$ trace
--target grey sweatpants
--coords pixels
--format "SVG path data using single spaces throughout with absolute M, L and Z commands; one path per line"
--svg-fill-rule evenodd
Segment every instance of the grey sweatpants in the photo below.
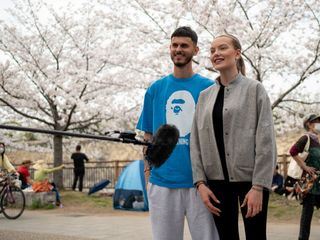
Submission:
M 193 240 L 219 240 L 218 233 L 211 213 L 207 210 L 202 201 L 195 188 L 187 188 L 171 189 L 155 185 L 148 183 L 148 193 L 149 207 L 151 220 L 153 240 L 183 240 L 184 225 L 185 217 L 186 217 L 191 235 Z

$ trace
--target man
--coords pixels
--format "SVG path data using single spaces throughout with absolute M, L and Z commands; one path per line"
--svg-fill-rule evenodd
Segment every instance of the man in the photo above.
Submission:
M 144 139 L 149 142 L 153 135 L 162 124 L 173 124 L 179 129 L 180 135 L 178 143 L 175 149 L 167 161 L 159 167 L 150 169 L 146 162 L 145 165 L 146 181 L 151 170 L 150 181 L 148 187 L 148 194 L 153 240 L 178 240 L 183 239 L 184 218 L 187 218 L 189 228 L 191 233 L 192 239 L 210 240 L 218 238 L 213 219 L 197 194 L 193 184 L 190 156 L 189 140 L 191 127 L 196 103 L 198 99 L 200 92 L 214 83 L 210 80 L 194 73 L 192 67 L 192 58 L 198 53 L 199 49 L 197 45 L 197 35 L 190 27 L 180 27 L 174 31 L 171 37 L 170 52 L 171 58 L 174 64 L 173 74 L 164 77 L 153 83 L 147 90 L 145 96 L 143 110 L 136 128 L 144 131 Z
M 32 163 L 32 161 L 30 160 L 26 160 L 22 162 L 21 166 L 19 166 L 17 171 L 18 171 L 20 175 L 19 178 L 21 181 L 21 189 L 23 189 L 27 188 L 32 185 L 32 181 L 30 177 L 30 173 L 29 170 Z
M 78 145 L 76 147 L 76 152 L 72 153 L 71 158 L 74 162 L 74 180 L 72 188 L 72 189 L 74 192 L 79 178 L 79 191 L 82 192 L 83 186 L 83 178 L 85 174 L 85 170 L 84 161 L 85 159 L 87 163 L 89 161 L 88 157 L 83 153 L 81 151 L 81 147 L 82 146 Z

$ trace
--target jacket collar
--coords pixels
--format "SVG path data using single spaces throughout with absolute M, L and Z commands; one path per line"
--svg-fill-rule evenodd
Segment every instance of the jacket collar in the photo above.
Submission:
M 244 78 L 244 76 L 240 73 L 238 73 L 238 74 L 234 80 L 232 80 L 228 86 L 228 88 L 235 86 L 240 82 L 241 82 L 242 78 Z M 220 87 L 221 85 L 220 81 L 218 80 L 220 80 L 220 76 L 215 79 L 216 84 Z

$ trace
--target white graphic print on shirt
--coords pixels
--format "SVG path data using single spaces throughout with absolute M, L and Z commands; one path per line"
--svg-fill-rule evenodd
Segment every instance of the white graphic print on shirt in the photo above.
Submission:
M 168 99 L 166 105 L 166 122 L 169 124 L 173 124 L 179 129 L 180 135 L 179 143 L 181 144 L 181 138 L 186 136 L 190 133 L 193 117 L 195 110 L 195 102 L 193 97 L 190 92 L 183 90 L 181 91 L 177 91 L 172 94 Z M 182 141 L 187 143 L 183 143 L 188 145 L 188 141 Z

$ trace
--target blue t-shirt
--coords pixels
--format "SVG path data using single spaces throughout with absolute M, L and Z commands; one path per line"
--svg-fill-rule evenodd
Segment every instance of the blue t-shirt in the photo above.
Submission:
M 188 188 L 193 187 L 192 171 L 191 166 L 189 141 L 193 117 L 200 92 L 213 84 L 213 81 L 198 74 L 194 74 L 192 77 L 180 79 L 175 77 L 171 74 L 160 79 L 153 83 L 147 90 L 145 96 L 143 109 L 137 127 L 140 130 L 154 134 L 161 125 L 166 124 L 173 124 L 179 129 L 180 135 L 178 143 L 168 160 L 164 164 L 157 168 L 153 168 L 149 179 L 152 184 L 170 188 Z

